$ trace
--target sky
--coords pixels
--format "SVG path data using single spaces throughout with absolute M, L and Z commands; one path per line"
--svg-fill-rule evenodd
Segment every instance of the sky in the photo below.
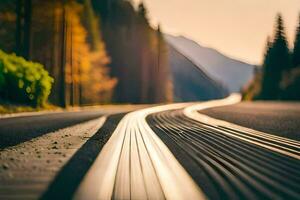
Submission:
M 155 27 L 159 22 L 163 31 L 175 35 L 182 35 L 194 40 L 204 46 L 214 48 L 228 56 L 253 64 L 261 65 L 267 37 L 272 36 L 275 23 L 275 17 L 279 11 L 282 15 L 285 23 L 286 31 L 290 46 L 292 48 L 300 12 L 300 0 L 143 0 L 148 9 L 148 13 L 151 23 Z M 131 0 L 136 4 L 141 0 Z

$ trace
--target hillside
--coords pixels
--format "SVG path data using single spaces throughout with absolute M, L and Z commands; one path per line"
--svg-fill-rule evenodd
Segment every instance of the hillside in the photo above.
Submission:
M 228 57 L 215 50 L 211 48 L 204 47 L 193 41 L 189 39 L 182 36 L 177 36 L 165 35 L 167 42 L 197 65 L 202 70 L 206 72 L 209 76 L 218 81 L 228 88 L 230 92 L 239 92 L 241 88 L 251 80 L 253 76 L 254 66 Z
M 195 101 L 222 98 L 228 95 L 228 91 L 219 83 L 215 81 L 206 75 L 204 71 L 196 65 L 193 62 L 183 55 L 170 45 L 169 46 L 169 57 L 170 69 L 173 82 L 173 89 L 174 101 Z

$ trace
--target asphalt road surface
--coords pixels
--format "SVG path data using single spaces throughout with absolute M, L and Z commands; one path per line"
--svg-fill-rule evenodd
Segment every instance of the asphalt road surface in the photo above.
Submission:
M 101 109 L 88 110 L 84 111 L 68 112 L 56 112 L 39 115 L 19 116 L 0 119 L 0 149 L 11 146 L 15 145 L 28 140 L 42 135 L 51 132 L 70 126 L 97 118 L 101 116 L 115 113 L 128 112 L 144 106 L 121 106 L 119 107 L 112 106 L 108 107 L 105 107 Z
M 288 157 L 258 146 L 252 143 L 224 134 L 223 131 L 227 131 L 234 132 L 231 130 L 227 130 L 201 122 L 197 122 L 186 117 L 181 110 L 174 110 L 155 114 L 148 117 L 148 121 L 155 131 L 171 150 L 176 157 L 203 190 L 206 195 L 211 199 L 295 199 L 299 198 L 300 184 L 300 164 L 299 160 Z
M 297 139 L 300 112 L 297 104 L 257 103 L 239 103 L 239 95 L 234 95 L 226 99 L 200 103 L 171 104 L 138 109 L 131 108 L 132 112 L 121 114 L 116 113 L 127 110 L 121 107 L 114 107 L 114 111 L 105 110 L 77 112 L 0 119 L 0 136 L 1 140 L 0 161 L 0 199 L 168 199 L 300 199 L 300 143 Z
M 200 111 L 202 113 L 218 119 L 220 119 L 244 126 L 250 128 L 270 133 L 300 141 L 300 103 L 296 103 L 270 102 L 244 102 L 235 105 L 212 108 Z

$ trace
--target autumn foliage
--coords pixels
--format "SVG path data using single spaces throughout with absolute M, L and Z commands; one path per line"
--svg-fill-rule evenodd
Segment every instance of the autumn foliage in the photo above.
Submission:
M 37 0 L 18 0 L 14 1 L 3 1 L 0 5 L 1 15 L 2 21 L 1 21 L 0 36 L 8 41 L 4 43 L 0 42 L 1 48 L 9 52 L 15 52 L 20 56 L 43 64 L 45 68 L 55 80 L 50 97 L 51 102 L 65 107 L 70 106 L 75 106 L 110 102 L 117 80 L 110 77 L 110 71 L 107 66 L 110 60 L 106 52 L 105 46 L 101 36 L 101 30 L 99 24 L 99 18 L 93 13 L 93 9 L 89 0 L 80 1 L 70 0 L 45 0 L 41 1 Z
M 0 16 L 4 21 L 0 23 L 5 26 L 0 28 L 0 36 L 8 40 L 3 44 L 0 40 L 0 48 L 10 52 L 14 52 L 28 60 L 32 60 L 43 64 L 45 68 L 54 79 L 52 90 L 49 100 L 53 103 L 64 107 L 106 103 L 154 103 L 169 102 L 173 100 L 173 93 L 171 75 L 169 67 L 168 48 L 163 35 L 159 27 L 155 28 L 151 27 L 148 19 L 146 7 L 141 3 L 136 9 L 129 1 L 117 0 L 26 0 L 19 0 L 13 1 L 3 0 L 0 5 L 1 13 L 6 13 Z

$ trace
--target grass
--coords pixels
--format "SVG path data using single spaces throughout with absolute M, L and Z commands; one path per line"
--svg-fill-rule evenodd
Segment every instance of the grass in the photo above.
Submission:
M 0 99 L 0 114 L 10 114 L 15 113 L 30 112 L 34 112 L 52 110 L 56 110 L 60 109 L 59 107 L 49 104 L 43 107 L 38 107 L 36 108 L 31 106 L 18 104 L 14 104 L 4 101 Z

